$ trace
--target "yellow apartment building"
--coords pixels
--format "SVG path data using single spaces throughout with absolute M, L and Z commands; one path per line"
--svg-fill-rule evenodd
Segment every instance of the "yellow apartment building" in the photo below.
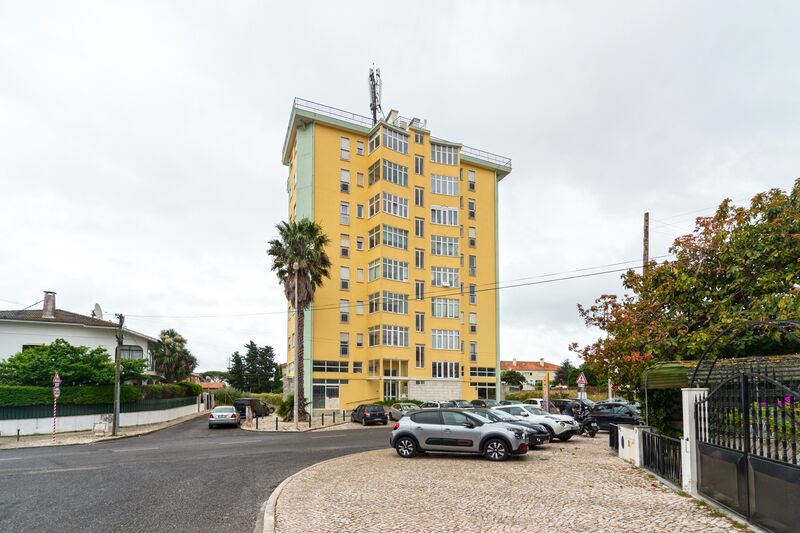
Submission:
M 304 359 L 306 396 L 312 400 L 312 409 L 351 409 L 360 404 L 385 399 L 439 400 L 493 398 L 498 396 L 500 373 L 498 323 L 498 183 L 512 171 L 510 159 L 431 136 L 425 120 L 403 118 L 394 110 L 374 125 L 371 118 L 295 98 L 283 149 L 283 163 L 289 167 L 287 186 L 290 219 L 307 217 L 319 223 L 330 239 L 331 277 L 317 291 L 313 304 L 305 314 Z M 288 361 L 294 361 L 294 316 L 288 314 Z

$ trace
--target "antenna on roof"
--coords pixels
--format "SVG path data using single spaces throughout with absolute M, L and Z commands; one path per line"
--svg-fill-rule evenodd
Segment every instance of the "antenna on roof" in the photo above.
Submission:
M 92 312 L 91 316 L 100 320 L 103 320 L 103 312 L 99 304 L 100 303 L 96 303 Z
M 370 68 L 368 82 L 369 80 L 370 109 L 372 113 L 373 125 L 377 123 L 378 110 L 383 115 L 381 104 L 381 92 L 382 84 L 380 74 L 380 69 Z

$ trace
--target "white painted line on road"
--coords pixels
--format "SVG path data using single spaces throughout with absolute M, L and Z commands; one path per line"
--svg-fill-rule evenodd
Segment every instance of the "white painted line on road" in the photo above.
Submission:
M 111 449 L 110 451 L 115 453 L 128 452 L 142 451 L 155 450 L 159 449 L 159 447 L 144 447 L 142 448 L 137 448 L 115 449 Z
M 251 443 L 260 443 L 265 442 L 264 440 L 260 439 L 249 439 L 245 440 L 241 440 L 223 441 L 217 442 L 217 444 L 224 445 L 238 444 Z
M 0 461 L 4 461 L 19 460 L 23 458 L 21 457 L 14 457 L 12 458 L 0 458 Z
M 24 470 L 8 471 L 7 475 L 20 474 L 24 475 L 45 474 L 66 472 L 79 471 L 95 470 L 100 469 L 107 468 L 107 466 L 91 466 L 89 467 L 82 467 L 64 468 L 56 469 L 34 470 Z
M 345 436 L 340 434 L 335 434 L 333 435 L 322 435 L 310 437 L 312 439 L 329 438 Z

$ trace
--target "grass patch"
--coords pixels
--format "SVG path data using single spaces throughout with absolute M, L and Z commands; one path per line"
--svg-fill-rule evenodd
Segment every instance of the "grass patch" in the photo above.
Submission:
M 688 493 L 682 490 L 678 490 L 677 493 L 679 496 L 684 497 L 690 497 L 692 496 Z

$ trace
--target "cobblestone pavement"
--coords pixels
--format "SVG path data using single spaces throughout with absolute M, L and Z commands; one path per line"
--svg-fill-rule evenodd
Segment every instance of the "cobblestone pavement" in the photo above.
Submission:
M 607 449 L 607 440 L 602 433 L 598 439 L 575 438 L 565 443 L 553 443 L 502 463 L 494 463 L 480 457 L 431 454 L 403 460 L 390 448 L 342 457 L 311 468 L 293 478 L 279 496 L 276 511 L 278 533 L 310 532 L 433 531 L 439 532 L 498 531 L 521 532 L 541 531 L 552 532 L 721 532 L 738 531 L 728 519 L 699 506 L 691 498 L 680 496 L 640 470 L 621 460 Z

